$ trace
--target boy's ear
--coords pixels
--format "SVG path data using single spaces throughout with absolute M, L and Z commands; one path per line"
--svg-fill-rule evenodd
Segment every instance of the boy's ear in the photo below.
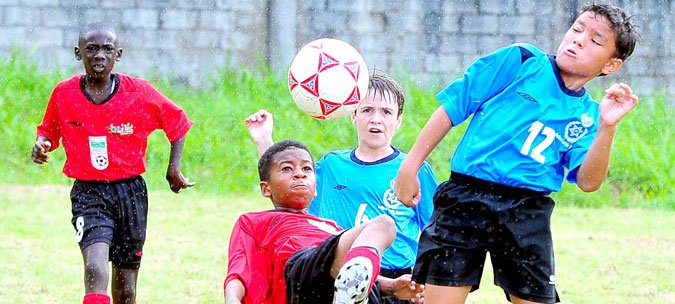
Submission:
M 123 48 L 119 48 L 118 50 L 117 48 L 117 52 L 115 61 L 120 61 L 123 53 Z
M 271 198 L 271 192 L 269 189 L 269 184 L 265 181 L 261 181 L 260 184 L 261 193 L 264 197 Z
M 608 75 L 613 73 L 617 71 L 621 68 L 623 64 L 623 60 L 618 58 L 611 58 L 605 65 L 602 70 L 602 74 Z
M 356 110 L 354 110 L 351 115 L 350 117 L 351 119 L 352 124 L 355 125 L 356 125 Z
M 78 46 L 75 46 L 74 49 L 73 49 L 76 60 L 80 61 L 82 57 L 80 51 L 80 50 Z

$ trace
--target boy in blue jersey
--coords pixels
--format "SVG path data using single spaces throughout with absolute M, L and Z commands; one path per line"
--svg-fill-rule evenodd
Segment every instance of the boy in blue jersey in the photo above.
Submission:
M 434 196 L 435 209 L 430 223 L 423 231 L 412 280 L 426 285 L 426 303 L 463 303 L 470 292 L 478 288 L 486 253 L 490 253 L 496 283 L 513 303 L 551 303 L 559 301 L 556 286 L 550 218 L 555 203 L 547 195 L 560 189 L 567 169 L 567 179 L 586 192 L 598 190 L 607 173 L 611 147 L 618 123 L 639 102 L 630 87 L 622 83 L 610 86 L 599 106 L 582 87 L 594 77 L 615 73 L 634 49 L 637 36 L 629 17 L 615 5 L 594 3 L 583 8 L 580 15 L 565 35 L 555 55 L 546 54 L 531 45 L 519 44 L 506 47 L 479 59 L 470 66 L 463 77 L 453 82 L 437 95 L 441 105 L 430 118 L 400 169 L 396 185 L 396 195 L 405 205 L 414 206 L 420 198 L 415 171 L 451 128 L 474 115 L 452 158 L 450 180 L 441 184 Z
M 423 163 L 415 176 L 420 180 L 422 190 L 421 203 L 412 208 L 408 208 L 395 198 L 393 186 L 397 172 L 405 154 L 391 145 L 392 138 L 401 123 L 404 100 L 403 90 L 397 82 L 380 71 L 375 71 L 370 78 L 368 95 L 361 101 L 351 118 L 358 131 L 358 146 L 353 149 L 332 151 L 325 154 L 316 164 L 317 188 L 317 195 L 309 206 L 309 213 L 321 217 L 333 220 L 343 228 L 352 228 L 380 215 L 385 214 L 391 216 L 396 222 L 397 234 L 392 246 L 384 252 L 381 262 L 382 267 L 381 275 L 391 278 L 395 278 L 410 272 L 415 260 L 418 245 L 417 241 L 421 230 L 429 220 L 433 209 L 432 196 L 436 189 L 438 182 L 428 163 Z M 246 118 L 246 124 L 261 156 L 272 144 L 273 117 L 268 111 L 261 110 Z M 384 303 L 407 303 L 393 298 L 386 298 Z

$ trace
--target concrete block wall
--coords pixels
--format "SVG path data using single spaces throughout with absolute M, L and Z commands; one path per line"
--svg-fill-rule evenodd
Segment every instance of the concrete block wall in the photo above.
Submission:
M 27 50 L 46 68 L 61 67 L 81 71 L 81 63 L 74 60 L 73 48 L 77 42 L 78 31 L 82 25 L 96 21 L 106 22 L 118 29 L 124 53 L 117 69 L 127 73 L 144 76 L 151 75 L 169 75 L 179 81 L 197 85 L 216 67 L 225 65 L 252 64 L 256 62 L 256 52 L 265 53 L 266 29 L 265 1 L 233 0 L 155 0 L 151 1 L 135 0 L 98 1 L 84 0 L 0 0 L 0 56 L 6 56 L 12 49 Z
M 581 6 L 588 2 L 582 0 L 237 0 L 5 0 L 0 0 L 0 56 L 7 56 L 11 49 L 28 50 L 45 68 L 62 67 L 81 70 L 80 63 L 75 61 L 72 52 L 80 26 L 93 21 L 109 22 L 119 30 L 126 53 L 118 67 L 121 71 L 146 77 L 153 74 L 170 75 L 180 81 L 200 86 L 213 69 L 224 66 L 255 65 L 260 57 L 276 69 L 285 70 L 296 51 L 305 43 L 321 37 L 330 37 L 345 40 L 361 51 L 369 65 L 397 75 L 408 75 L 422 84 L 437 83 L 444 84 L 454 79 L 477 57 L 514 42 L 526 42 L 534 44 L 546 51 L 553 52 Z M 675 24 L 675 2 L 671 0 L 614 0 L 636 18 L 642 37 L 635 52 L 619 74 L 595 81 L 601 85 L 615 81 L 626 81 L 642 92 L 661 90 L 675 91 L 675 45 L 673 39 Z

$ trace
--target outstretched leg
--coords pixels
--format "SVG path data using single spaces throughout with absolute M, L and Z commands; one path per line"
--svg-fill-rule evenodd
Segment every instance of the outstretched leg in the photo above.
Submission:
M 331 268 L 331 276 L 336 277 L 343 263 L 347 252 L 353 248 L 362 247 L 369 247 L 377 250 L 377 254 L 380 255 L 391 245 L 396 235 L 396 229 L 394 221 L 391 217 L 384 215 L 380 215 L 363 224 L 344 232 L 339 241 L 336 255 Z
M 390 246 L 396 236 L 394 220 L 387 215 L 381 215 L 361 225 L 347 231 L 340 238 L 335 258 L 331 270 L 331 275 L 336 277 L 335 285 L 334 304 L 361 303 L 368 303 L 368 296 L 379 273 L 381 255 L 383 251 Z
M 137 278 L 139 269 L 130 269 L 120 268 L 114 265 L 113 266 L 113 272 L 111 284 L 112 286 L 112 293 L 114 304 L 131 304 L 135 303 Z

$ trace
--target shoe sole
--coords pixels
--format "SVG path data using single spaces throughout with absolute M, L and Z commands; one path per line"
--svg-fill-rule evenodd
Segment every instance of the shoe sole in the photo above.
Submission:
M 335 281 L 334 290 L 334 299 L 333 304 L 368 304 L 368 296 L 372 273 L 372 266 L 369 259 L 357 257 L 350 260 L 347 264 L 343 265 Z

